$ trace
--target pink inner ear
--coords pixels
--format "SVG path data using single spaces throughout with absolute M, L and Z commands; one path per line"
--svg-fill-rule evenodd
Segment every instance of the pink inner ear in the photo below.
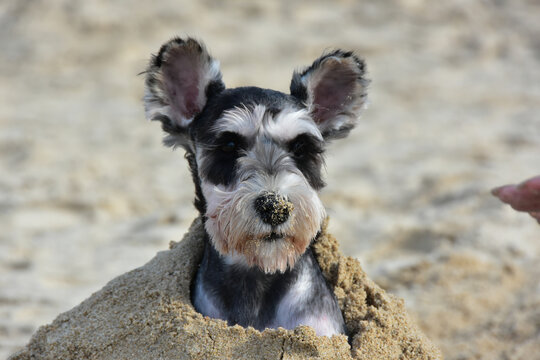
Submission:
M 330 65 L 313 90 L 313 106 L 312 115 L 317 123 L 322 123 L 335 116 L 344 110 L 352 99 L 353 92 L 355 91 L 356 80 L 357 74 L 344 64 L 337 62 Z
M 163 73 L 167 94 L 172 104 L 170 104 L 175 112 L 179 112 L 184 119 L 190 119 L 200 111 L 199 90 L 199 76 L 200 72 L 197 54 L 190 54 L 179 49 L 170 54 L 167 61 L 163 66 Z

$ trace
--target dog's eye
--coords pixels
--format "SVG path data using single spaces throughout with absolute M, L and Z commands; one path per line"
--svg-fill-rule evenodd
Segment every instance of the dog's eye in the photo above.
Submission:
M 299 139 L 296 139 L 291 143 L 289 148 L 291 153 L 297 158 L 301 158 L 305 156 L 306 146 L 305 140 L 301 138 L 297 138 Z
M 228 141 L 228 142 L 221 146 L 221 151 L 223 151 L 225 153 L 231 153 L 235 151 L 236 149 L 236 143 L 233 141 Z
M 321 143 L 319 140 L 308 134 L 301 134 L 288 143 L 288 150 L 291 154 L 296 160 L 304 160 L 315 157 L 319 154 L 323 153 L 323 148 Z
M 225 155 L 231 155 L 238 154 L 241 149 L 245 148 L 246 140 L 240 135 L 235 133 L 229 132 L 225 132 L 219 137 L 215 144 L 215 149 L 221 153 Z

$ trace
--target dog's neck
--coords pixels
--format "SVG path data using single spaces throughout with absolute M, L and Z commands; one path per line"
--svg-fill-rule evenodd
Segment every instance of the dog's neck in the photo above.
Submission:
M 223 303 L 219 307 L 224 307 L 228 314 L 226 319 L 230 325 L 239 324 L 246 327 L 251 326 L 264 329 L 262 325 L 267 324 L 270 319 L 271 315 L 275 313 L 277 305 L 288 289 L 291 283 L 295 282 L 305 259 L 313 256 L 310 249 L 298 260 L 293 268 L 281 273 L 266 274 L 257 267 L 248 267 L 240 263 L 233 263 L 216 251 L 211 242 L 207 240 L 199 274 L 200 278 L 196 281 L 216 295 L 215 301 Z
M 291 329 L 300 324 L 312 325 L 320 335 L 329 335 L 337 333 L 344 333 L 343 322 L 340 311 L 332 300 L 333 294 L 325 280 L 310 245 L 293 266 L 284 272 L 266 273 L 256 267 L 249 267 L 239 262 L 232 261 L 217 252 L 206 234 L 204 255 L 192 289 L 194 303 L 198 311 L 211 317 L 223 319 L 231 325 L 238 324 L 245 327 L 251 326 L 261 331 L 266 328 L 285 327 Z
M 205 215 L 206 211 L 206 201 L 204 197 L 202 192 L 200 179 L 198 173 L 198 166 L 195 154 L 191 151 L 186 151 L 184 156 L 188 163 L 189 167 L 195 187 L 195 195 L 194 204 L 196 208 L 199 212 L 203 219 Z

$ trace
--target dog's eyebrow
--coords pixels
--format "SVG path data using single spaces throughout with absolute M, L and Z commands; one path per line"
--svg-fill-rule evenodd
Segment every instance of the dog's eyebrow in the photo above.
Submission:
M 300 133 L 295 136 L 295 137 L 290 139 L 287 143 L 288 144 L 294 143 L 298 140 L 302 140 L 305 142 L 316 151 L 320 153 L 321 152 L 323 152 L 324 148 L 324 141 L 314 136 L 310 133 L 309 133 L 303 132 L 305 133 Z
M 242 106 L 238 106 L 230 110 L 226 110 L 211 129 L 215 136 L 227 132 L 237 133 L 247 138 L 254 138 L 257 134 L 264 133 L 273 139 L 279 142 L 287 142 L 293 139 L 300 134 L 304 133 L 308 133 L 318 140 L 323 141 L 323 138 L 317 126 L 313 121 L 305 109 L 286 108 L 279 111 L 275 109 L 267 109 L 264 105 L 258 104 L 252 107 Z
M 238 106 L 232 109 L 224 111 L 221 117 L 217 120 L 215 125 L 211 129 L 214 133 L 218 134 L 226 132 L 231 132 L 240 134 L 247 138 L 254 137 L 258 132 L 263 119 L 267 114 L 265 106 L 261 105 L 256 105 L 249 109 L 246 105 Z
M 305 109 L 284 109 L 272 119 L 274 121 L 268 121 L 264 127 L 265 131 L 273 138 L 279 142 L 287 142 L 295 138 L 299 135 L 305 133 L 310 135 L 318 140 L 323 141 L 323 138 L 317 126 L 310 117 Z

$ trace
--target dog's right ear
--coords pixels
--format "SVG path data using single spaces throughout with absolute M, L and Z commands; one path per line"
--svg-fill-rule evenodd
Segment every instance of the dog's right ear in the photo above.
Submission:
M 164 44 L 157 55 L 153 56 L 145 73 L 146 74 L 144 100 L 146 118 L 150 120 L 157 120 L 161 122 L 163 130 L 168 133 L 164 143 L 170 146 L 181 146 L 189 150 L 189 138 L 188 129 L 193 120 L 203 109 L 207 101 L 210 97 L 219 93 L 225 88 L 219 66 L 219 62 L 210 57 L 203 44 L 190 38 L 186 40 L 175 38 Z

